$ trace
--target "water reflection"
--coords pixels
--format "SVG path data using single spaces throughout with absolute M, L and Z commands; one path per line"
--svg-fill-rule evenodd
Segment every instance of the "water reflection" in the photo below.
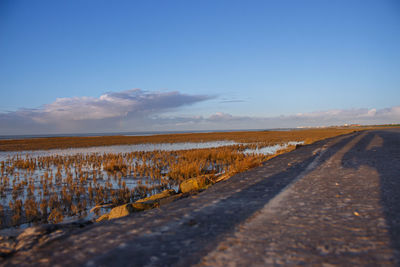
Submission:
M 261 148 L 257 147 L 256 149 L 247 149 L 242 153 L 249 154 L 257 154 L 270 155 L 275 154 L 278 150 L 285 149 L 289 146 L 293 146 L 300 145 L 304 144 L 304 141 L 299 142 L 297 141 L 291 141 L 285 144 L 277 144 L 272 146 L 260 147 Z

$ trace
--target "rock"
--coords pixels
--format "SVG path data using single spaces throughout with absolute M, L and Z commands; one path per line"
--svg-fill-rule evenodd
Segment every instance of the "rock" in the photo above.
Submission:
M 196 191 L 200 189 L 199 183 L 198 182 L 196 178 L 191 178 L 182 182 L 179 186 L 179 190 L 180 192 L 185 193 L 192 191 Z
M 139 200 L 133 203 L 129 203 L 119 206 L 113 208 L 110 212 L 99 217 L 95 222 L 99 222 L 119 218 L 124 217 L 135 212 L 147 210 L 159 207 L 160 205 L 169 203 L 181 197 L 182 194 L 178 194 L 172 189 L 167 189 L 158 194 Z
M 125 204 L 114 208 L 107 214 L 105 214 L 96 220 L 104 220 L 108 219 L 109 220 L 124 217 L 130 214 L 135 212 L 142 211 L 154 208 L 159 206 L 159 203 L 155 201 L 146 201 L 148 202 L 131 203 Z
M 45 235 L 39 239 L 38 244 L 41 245 L 45 244 L 46 243 L 56 239 L 59 238 L 65 234 L 63 230 L 60 229 L 55 231 L 49 234 Z
M 108 215 L 108 220 L 113 219 L 123 217 L 128 215 L 134 212 L 134 208 L 133 208 L 131 203 L 130 203 L 119 206 L 118 206 L 112 209 Z
M 70 231 L 77 228 L 81 228 L 91 223 L 91 222 L 79 220 L 78 221 L 66 224 L 42 224 L 44 225 L 30 227 L 18 232 L 11 231 L 6 235 L 0 235 L 0 257 L 5 257 L 13 253 L 21 251 L 26 251 L 36 247 L 39 247 L 45 244 L 61 237 L 65 235 Z
M 105 221 L 109 219 L 109 214 L 107 213 L 108 214 L 104 214 L 97 219 L 96 218 L 96 222 L 98 222 Z
M 137 202 L 131 204 L 135 212 L 138 211 L 142 211 L 159 207 L 159 203 L 156 201 L 148 201 L 146 202 L 141 202 L 137 203 Z
M 94 213 L 101 209 L 102 208 L 110 208 L 114 205 L 112 204 L 104 204 L 100 205 L 97 205 L 90 210 L 90 213 Z
M 0 236 L 0 257 L 9 255 L 15 251 L 16 241 L 15 239 L 7 236 Z
M 48 224 L 46 225 L 42 225 L 38 226 L 30 227 L 24 230 L 17 238 L 17 244 L 15 248 L 16 251 L 25 250 L 27 250 L 33 247 L 39 243 L 41 244 L 45 241 L 45 237 L 55 231 L 61 226 L 58 225 L 52 224 Z
M 156 194 L 152 196 L 141 199 L 135 202 L 136 203 L 138 203 L 152 201 L 158 200 L 169 197 L 176 194 L 175 190 L 171 189 L 167 189 L 158 194 Z
M 206 185 L 205 183 L 206 177 L 202 176 L 199 177 L 191 178 L 184 181 L 179 185 L 179 191 L 183 193 L 189 193 L 187 192 L 197 191 L 204 188 Z
M 23 250 L 28 249 L 34 246 L 42 236 L 50 232 L 46 227 L 36 226 L 32 227 L 29 227 L 17 237 L 17 239 L 18 243 L 16 247 L 16 250 Z
M 217 182 L 218 182 L 229 179 L 233 174 L 231 173 L 225 173 L 221 175 L 214 181 Z
M 14 247 L 10 245 L 10 246 L 6 244 L 7 245 L 1 244 L 0 245 L 0 257 L 9 255 L 10 254 L 14 252 Z
M 172 189 L 168 189 L 160 193 L 137 201 L 133 203 L 130 203 L 115 207 L 108 213 L 104 214 L 97 219 L 96 218 L 96 222 L 106 221 L 107 220 L 114 219 L 126 216 L 132 213 L 151 209 L 156 208 L 162 205 L 170 203 L 182 197 L 182 193 L 178 194 Z

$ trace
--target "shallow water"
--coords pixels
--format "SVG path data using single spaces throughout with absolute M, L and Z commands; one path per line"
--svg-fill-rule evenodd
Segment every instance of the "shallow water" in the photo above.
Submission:
M 276 153 L 279 150 L 287 148 L 289 146 L 301 145 L 304 144 L 304 141 L 299 141 L 301 142 L 295 141 L 291 141 L 285 144 L 279 144 L 271 146 L 269 146 L 253 149 L 248 149 L 244 150 L 245 155 L 246 154 L 250 154 L 254 153 L 257 154 L 272 155 Z
M 0 152 L 0 161 L 6 160 L 8 156 L 12 157 L 18 155 L 24 157 L 28 154 L 30 157 L 47 156 L 57 155 L 64 156 L 68 156 L 78 154 L 86 154 L 97 153 L 101 154 L 106 153 L 126 153 L 142 151 L 146 152 L 159 150 L 164 151 L 172 151 L 194 149 L 214 148 L 219 147 L 235 145 L 240 144 L 233 141 L 216 141 L 212 142 L 192 143 L 163 143 L 153 144 L 149 143 L 145 144 L 125 145 L 104 146 L 92 147 L 79 148 L 59 149 L 43 150 L 29 151 L 7 152 Z

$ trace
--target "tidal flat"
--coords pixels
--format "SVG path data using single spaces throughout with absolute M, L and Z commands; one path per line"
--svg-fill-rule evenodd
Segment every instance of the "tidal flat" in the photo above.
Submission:
M 181 183 L 190 178 L 206 176 L 208 184 L 214 184 L 222 174 L 226 177 L 259 165 L 277 154 L 292 150 L 298 145 L 307 144 L 323 139 L 351 132 L 355 129 L 343 128 L 329 128 L 287 131 L 205 133 L 146 136 L 65 137 L 24 139 L 20 140 L 0 140 L 0 196 L 0 229 L 14 227 L 21 228 L 44 223 L 59 223 L 79 219 L 93 220 L 102 215 L 105 209 L 96 209 L 90 212 L 93 207 L 102 206 L 109 208 L 136 201 L 153 195 L 168 189 L 178 191 Z

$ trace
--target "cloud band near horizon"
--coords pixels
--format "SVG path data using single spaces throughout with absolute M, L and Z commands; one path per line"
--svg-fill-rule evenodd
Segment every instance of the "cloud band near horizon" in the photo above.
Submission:
M 191 105 L 216 98 L 216 96 L 202 95 L 188 95 L 176 91 L 166 92 L 152 92 L 134 89 L 125 91 L 106 93 L 97 98 L 91 97 L 58 98 L 54 102 L 35 109 L 21 109 L 14 111 L 0 113 L 0 135 L 21 134 L 83 133 L 94 132 L 148 131 L 199 130 L 260 129 L 283 128 L 292 128 L 302 126 L 324 126 L 350 124 L 356 123 L 361 124 L 384 124 L 400 122 L 400 106 L 396 106 L 379 110 L 365 108 L 321 111 L 274 117 L 235 116 L 221 112 L 217 112 L 209 116 L 200 115 L 196 116 L 168 116 L 169 111 L 178 111 L 184 106 Z

